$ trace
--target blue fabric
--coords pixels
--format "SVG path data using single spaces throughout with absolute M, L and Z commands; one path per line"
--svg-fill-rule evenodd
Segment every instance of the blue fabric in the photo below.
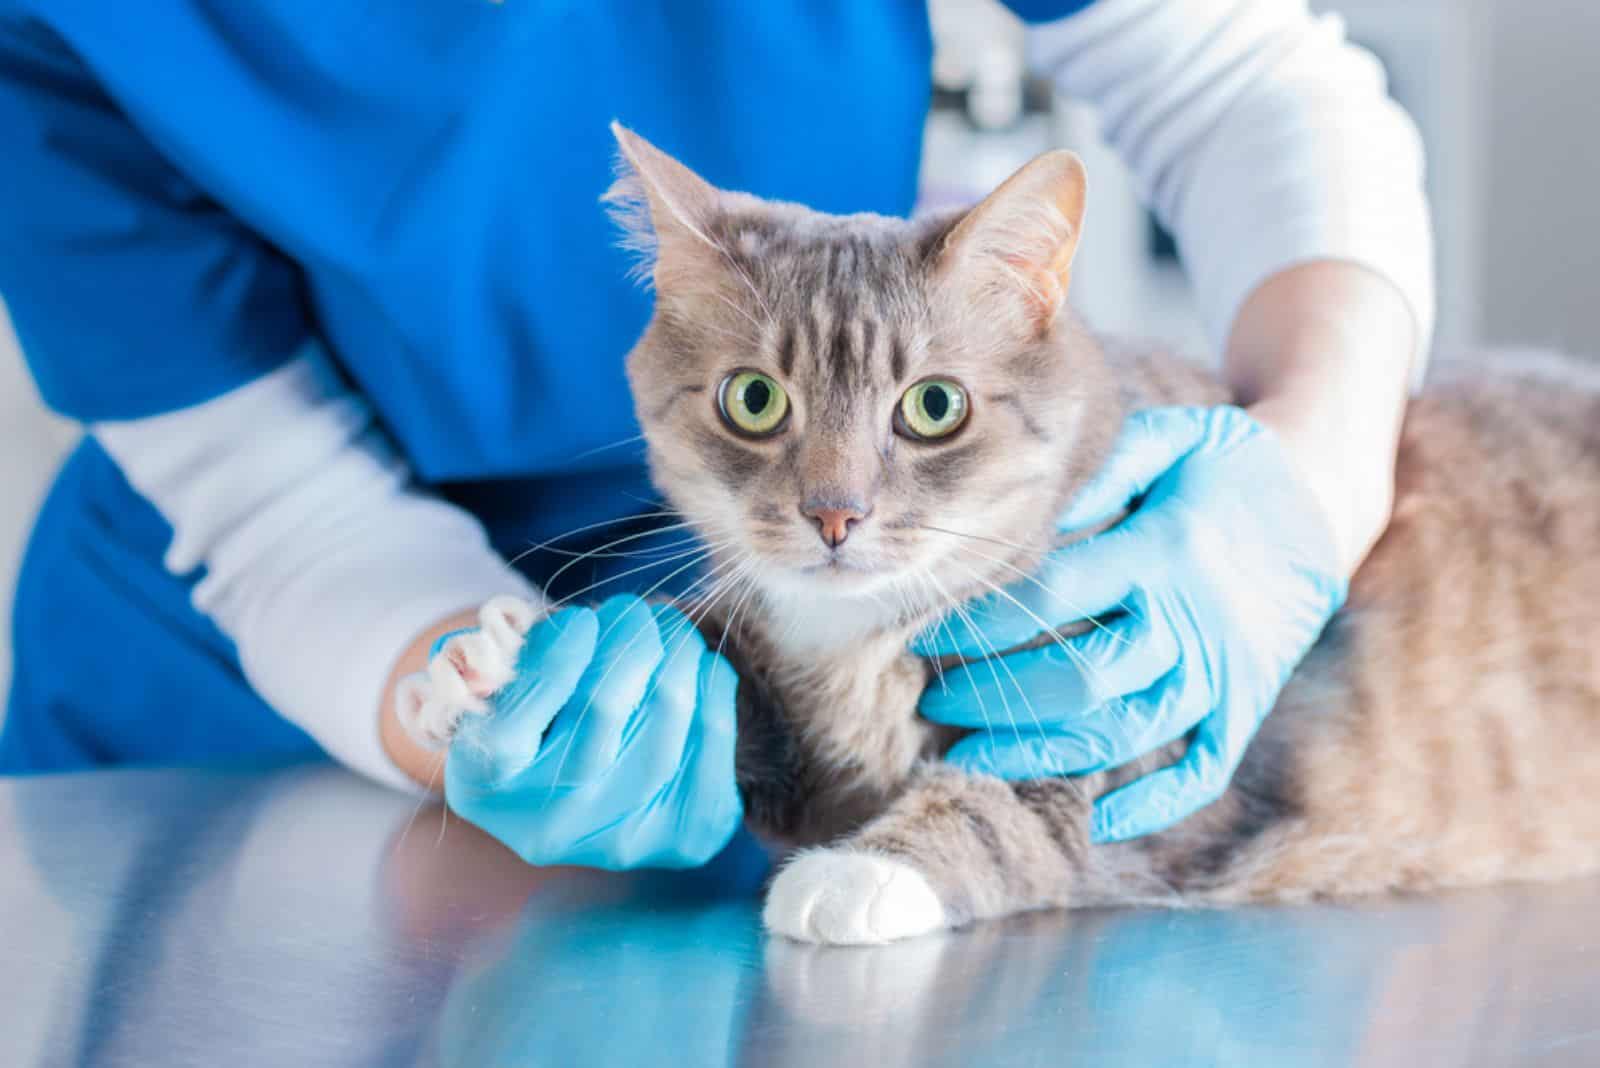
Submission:
M 0 0 L 0 129 L 6 130 L 6 194 L 0 198 L 0 285 L 36 377 L 53 407 L 83 420 L 137 417 L 201 402 L 281 364 L 308 333 L 320 334 L 424 480 L 484 518 L 498 547 L 509 554 L 556 532 L 639 509 L 648 492 L 638 448 L 606 448 L 636 435 L 621 361 L 649 314 L 597 199 L 609 183 L 613 150 L 606 122 L 616 116 L 720 185 L 839 211 L 907 212 L 913 201 L 929 82 L 928 16 L 921 0 L 738 0 L 381 4 L 270 0 L 230 6 L 191 0 L 157 4 Z M 65 470 L 28 551 L 16 607 L 16 673 L 0 767 L 50 767 L 304 747 L 304 738 L 281 723 L 265 724 L 223 640 L 188 607 L 186 583 L 163 576 L 159 556 L 171 534 L 87 445 Z M 100 640 L 95 670 L 75 667 L 85 620 Z
M 68 770 L 109 763 L 173 763 L 304 758 L 320 752 L 308 736 L 273 712 L 243 680 L 231 642 L 189 605 L 192 586 L 199 576 L 173 577 L 160 564 L 171 531 L 153 508 L 128 487 L 113 461 L 88 439 L 69 458 L 43 508 L 21 571 L 13 618 L 13 683 L 4 731 L 0 733 L 0 774 Z
M 1090 6 L 1093 0 L 1002 0 L 1003 4 L 1024 21 L 1035 24 L 1057 20 L 1077 13 Z

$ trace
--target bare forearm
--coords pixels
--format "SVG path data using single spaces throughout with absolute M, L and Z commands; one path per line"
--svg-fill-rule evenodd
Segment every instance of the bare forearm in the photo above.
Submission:
M 1280 435 L 1328 516 L 1343 567 L 1352 574 L 1387 524 L 1393 499 L 1395 458 L 1416 345 L 1417 328 L 1407 303 L 1395 286 L 1367 268 L 1344 262 L 1316 261 L 1289 268 L 1267 279 L 1244 303 L 1232 329 L 1225 357 L 1225 371 L 1242 404 Z

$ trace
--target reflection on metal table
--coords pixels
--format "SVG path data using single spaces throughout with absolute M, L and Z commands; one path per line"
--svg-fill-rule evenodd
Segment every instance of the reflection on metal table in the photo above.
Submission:
M 805 1065 L 1066 1064 L 1243 1066 L 1600 1064 L 1600 882 L 1508 888 L 1402 902 L 1233 911 L 1040 914 L 876 949 L 816 949 L 764 937 L 753 871 L 624 875 L 530 868 L 438 806 L 388 794 L 329 766 L 257 772 L 133 771 L 0 781 L 0 1064 L 141 1065 Z

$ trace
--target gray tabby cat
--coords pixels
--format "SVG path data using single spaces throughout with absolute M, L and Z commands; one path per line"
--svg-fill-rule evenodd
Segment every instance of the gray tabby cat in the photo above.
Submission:
M 876 943 L 1024 910 L 1125 903 L 1206 904 L 1305 899 L 1570 875 L 1600 867 L 1600 373 L 1549 357 L 1456 376 L 1441 367 L 1406 419 L 1392 524 L 1354 580 L 1345 606 L 1293 676 L 1222 799 L 1170 830 L 1126 843 L 1090 846 L 1087 827 L 1093 798 L 1181 755 L 1183 743 L 1108 773 L 1014 783 L 955 771 L 938 760 L 956 736 L 916 716 L 917 699 L 937 668 L 907 653 L 908 640 L 957 604 L 1018 580 L 1052 544 L 1056 516 L 1103 461 L 1127 411 L 1156 404 L 1227 404 L 1228 392 L 1204 370 L 1155 352 L 1107 351 L 1063 302 L 1084 211 L 1084 170 L 1069 152 L 1038 157 L 967 214 L 920 221 L 826 214 L 715 189 L 642 139 L 618 127 L 626 171 L 607 198 L 656 287 L 655 315 L 627 364 L 655 483 L 710 546 L 712 568 L 754 568 L 753 592 L 735 612 L 712 600 L 694 605 L 741 675 L 739 776 L 750 822 L 763 836 L 800 849 L 775 878 L 764 914 L 773 932 L 828 943 Z

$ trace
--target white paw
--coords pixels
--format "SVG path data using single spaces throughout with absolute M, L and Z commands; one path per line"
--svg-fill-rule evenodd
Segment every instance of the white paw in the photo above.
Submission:
M 487 712 L 487 698 L 511 680 L 524 637 L 538 615 L 535 606 L 517 597 L 505 596 L 492 599 L 480 609 L 478 629 L 452 636 L 430 660 L 426 670 L 401 679 L 396 687 L 396 717 L 412 739 L 434 750 L 446 746 L 464 714 Z
M 902 861 L 874 854 L 836 850 L 820 850 L 800 855 L 779 873 L 769 892 L 763 918 L 768 931 L 801 941 L 831 944 L 877 944 L 927 933 L 947 926 L 943 906 L 933 888 L 921 873 Z

